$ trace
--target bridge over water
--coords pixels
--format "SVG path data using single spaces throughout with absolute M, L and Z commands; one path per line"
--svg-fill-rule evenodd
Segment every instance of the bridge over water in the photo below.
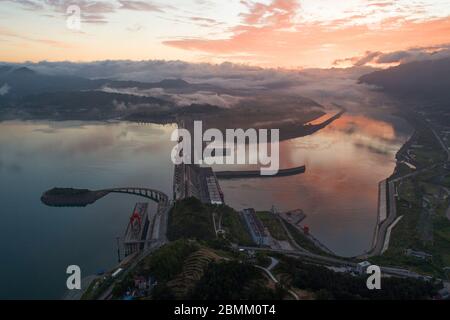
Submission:
M 83 207 L 91 204 L 111 193 L 116 193 L 129 194 L 143 197 L 149 199 L 158 203 L 158 206 L 166 206 L 169 202 L 169 197 L 164 193 L 158 190 L 148 188 L 136 187 L 123 187 L 119 188 L 112 188 L 99 190 L 95 190 L 66 188 L 54 188 L 45 192 L 41 197 L 41 201 L 45 204 L 51 206 L 57 206 L 61 207 L 68 206 Z
M 164 204 L 168 203 L 169 199 L 167 195 L 164 193 L 158 190 L 146 188 L 134 187 L 125 187 L 121 188 L 115 188 L 100 190 L 100 192 L 102 192 L 107 193 L 104 195 L 111 193 L 117 193 L 128 194 L 145 197 L 146 198 L 154 201 L 158 203 Z

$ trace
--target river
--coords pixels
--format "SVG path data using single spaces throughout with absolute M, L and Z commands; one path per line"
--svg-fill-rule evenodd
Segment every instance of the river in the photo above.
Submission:
M 117 261 L 116 237 L 122 236 L 134 204 L 139 198 L 127 195 L 110 195 L 87 208 L 50 208 L 39 202 L 42 192 L 55 186 L 97 189 L 126 186 L 142 186 L 159 189 L 171 196 L 173 165 L 169 159 L 173 144 L 169 139 L 175 125 L 145 125 L 123 122 L 96 123 L 90 122 L 5 121 L 0 123 L 0 216 L 0 251 L 2 255 L 0 267 L 0 298 L 32 298 L 49 299 L 61 297 L 65 290 L 66 266 L 73 264 L 80 265 L 83 277 L 99 270 L 111 268 Z M 395 166 L 394 155 L 411 133 L 411 128 L 401 119 L 391 116 L 346 114 L 326 128 L 310 136 L 285 141 L 280 144 L 281 167 L 286 168 L 306 164 L 306 173 L 289 177 L 220 181 L 228 204 L 238 209 L 249 207 L 267 211 L 273 204 L 280 210 L 302 208 L 307 215 L 305 222 L 316 237 L 336 253 L 348 256 L 361 253 L 370 246 L 376 215 L 378 182 L 391 174 Z

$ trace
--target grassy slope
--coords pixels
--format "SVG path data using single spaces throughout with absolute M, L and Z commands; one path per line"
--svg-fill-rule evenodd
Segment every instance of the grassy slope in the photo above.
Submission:
M 281 225 L 279 219 L 270 212 L 257 212 L 256 214 L 257 216 L 268 230 L 274 239 L 282 241 L 284 240 L 288 240 L 288 238 L 283 227 Z
M 187 239 L 210 240 L 215 239 L 215 233 L 212 220 L 212 215 L 209 209 L 205 206 L 196 198 L 189 198 L 177 202 L 172 209 L 169 216 L 168 232 L 167 232 L 169 240 L 173 241 L 179 239 Z
M 216 239 L 212 217 L 215 212 L 217 228 L 220 219 L 222 223 L 222 227 L 225 231 L 225 240 L 242 245 L 252 245 L 254 244 L 249 234 L 244 222 L 239 213 L 232 208 L 225 205 L 216 206 L 203 204 L 196 198 L 189 198 L 177 202 L 174 206 L 170 213 L 168 229 L 168 237 L 171 241 L 179 239 L 194 239 L 206 241 L 210 241 Z

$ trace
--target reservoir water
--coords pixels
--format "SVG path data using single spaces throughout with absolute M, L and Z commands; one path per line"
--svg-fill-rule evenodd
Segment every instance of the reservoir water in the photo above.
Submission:
M 53 186 L 99 189 L 112 187 L 137 186 L 154 187 L 171 195 L 173 166 L 170 160 L 171 143 L 169 137 L 175 126 L 143 125 L 131 123 L 28 122 L 14 122 L 0 122 L 0 253 L 0 298 L 59 298 L 65 293 L 66 266 L 74 264 L 81 266 L 82 276 L 113 267 L 117 262 L 116 236 L 123 236 L 130 215 L 136 202 L 143 199 L 129 195 L 112 194 L 85 208 L 54 208 L 43 205 L 40 201 L 41 194 Z
M 80 266 L 84 276 L 114 266 L 117 261 L 116 237 L 122 236 L 134 203 L 141 199 L 128 195 L 110 195 L 87 208 L 50 208 L 39 202 L 42 192 L 55 186 L 97 189 L 114 187 L 137 186 L 156 188 L 172 196 L 173 163 L 169 159 L 173 144 L 169 139 L 175 125 L 145 125 L 123 122 L 104 123 L 7 121 L 0 123 L 0 298 L 60 298 L 65 291 L 66 267 L 74 263 Z M 306 222 L 315 236 L 336 253 L 348 256 L 361 253 L 370 246 L 376 215 L 378 182 L 391 174 L 395 165 L 394 158 L 397 151 L 411 133 L 411 128 L 401 119 L 391 116 L 370 116 L 359 114 L 346 114 L 326 128 L 310 136 L 282 142 L 280 146 L 281 167 L 286 168 L 306 164 L 306 173 L 297 176 L 266 179 L 229 180 L 221 182 L 227 204 L 239 209 L 246 207 L 267 210 L 273 205 L 281 210 L 302 208 L 307 215 Z
M 270 210 L 273 204 L 278 211 L 301 208 L 308 217 L 302 223 L 309 226 L 311 233 L 336 254 L 344 256 L 354 256 L 362 253 L 370 248 L 377 216 L 378 183 L 392 174 L 395 167 L 395 155 L 412 132 L 408 124 L 399 118 L 388 116 L 381 117 L 353 114 L 346 114 L 322 130 L 312 135 L 286 141 L 280 142 L 280 168 L 289 168 L 306 164 L 306 173 L 294 176 L 265 179 L 229 180 L 220 182 L 225 196 L 225 201 L 237 209 L 252 207 L 258 210 Z

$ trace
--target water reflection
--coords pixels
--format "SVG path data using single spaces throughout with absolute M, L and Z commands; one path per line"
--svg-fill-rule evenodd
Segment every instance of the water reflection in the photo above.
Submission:
M 175 126 L 141 125 L 129 123 L 31 122 L 0 122 L 0 200 L 1 204 L 0 250 L 5 258 L 0 265 L 0 298 L 58 298 L 64 291 L 67 264 L 80 264 L 84 275 L 95 273 L 97 269 L 112 267 L 116 261 L 115 237 L 123 234 L 130 211 L 137 197 L 113 195 L 86 208 L 53 208 L 44 206 L 39 199 L 42 192 L 56 186 L 98 189 L 120 186 L 154 187 L 168 194 L 172 194 L 173 165 L 169 158 L 172 147 L 169 137 Z M 303 208 L 308 216 L 305 221 L 311 228 L 312 233 L 337 253 L 347 255 L 359 254 L 369 247 L 376 218 L 377 183 L 392 173 L 394 166 L 394 155 L 411 131 L 404 121 L 393 117 L 366 116 L 357 114 L 345 114 L 326 128 L 312 135 L 282 142 L 280 146 L 282 169 L 307 164 L 306 173 L 297 176 L 266 179 L 229 180 L 221 182 L 227 203 L 236 208 L 253 207 L 264 210 L 274 205 L 281 209 Z
M 306 173 L 296 176 L 275 178 L 264 180 L 253 179 L 247 180 L 222 181 L 221 185 L 228 203 L 238 209 L 251 206 L 261 210 L 267 210 L 273 205 L 282 210 L 303 208 L 309 217 L 303 223 L 310 225 L 312 233 L 338 254 L 350 256 L 361 253 L 369 248 L 376 219 L 378 186 L 378 182 L 391 174 L 395 166 L 395 154 L 412 131 L 402 119 L 391 117 L 378 119 L 359 114 L 345 114 L 323 130 L 309 136 L 282 142 L 280 146 L 280 167 L 285 168 L 306 164 Z

